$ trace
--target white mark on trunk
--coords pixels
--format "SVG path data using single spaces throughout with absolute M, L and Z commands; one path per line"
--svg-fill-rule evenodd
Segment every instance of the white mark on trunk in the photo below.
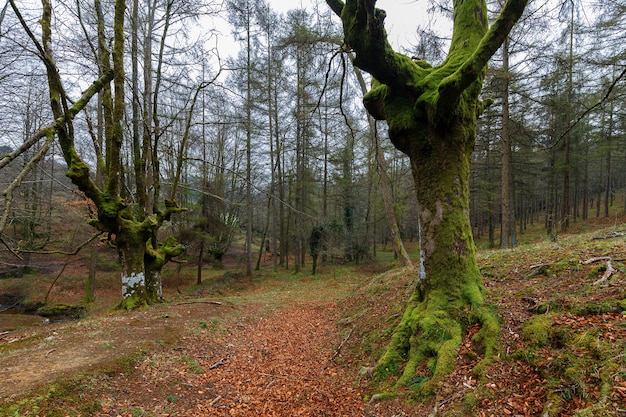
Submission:
M 122 276 L 122 296 L 125 298 L 132 296 L 138 289 L 145 286 L 145 276 L 143 272 L 133 273 L 129 276 L 125 275 Z
M 419 258 L 419 265 L 418 284 L 422 285 L 426 279 L 425 262 L 425 251 L 423 245 L 423 241 L 422 224 L 421 219 L 419 213 L 419 207 L 418 210 L 418 214 L 417 218 L 418 222 L 418 238 L 420 255 Z
M 157 273 L 154 273 L 154 278 L 158 296 L 159 298 L 163 298 L 163 292 L 162 281 L 161 276 L 159 272 L 155 272 Z

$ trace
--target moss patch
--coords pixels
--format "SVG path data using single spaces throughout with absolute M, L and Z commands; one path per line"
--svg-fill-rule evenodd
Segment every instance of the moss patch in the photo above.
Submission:
M 86 312 L 86 307 L 82 305 L 56 304 L 47 304 L 37 309 L 37 314 L 44 317 L 51 318 L 72 318 L 76 319 L 80 318 L 84 316 Z

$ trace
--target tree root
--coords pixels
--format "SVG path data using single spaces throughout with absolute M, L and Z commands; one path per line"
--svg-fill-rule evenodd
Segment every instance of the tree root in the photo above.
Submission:
M 443 378 L 453 371 L 458 349 L 462 342 L 466 326 L 478 322 L 482 327 L 472 338 L 472 342 L 485 358 L 475 366 L 473 373 L 478 375 L 483 374 L 490 364 L 497 351 L 500 329 L 495 313 L 485 306 L 472 307 L 468 302 L 461 300 L 450 302 L 449 298 L 439 295 L 417 303 L 416 296 L 412 297 L 402 319 L 396 328 L 384 353 L 378 362 L 375 375 L 380 384 L 389 384 L 390 379 L 397 375 L 396 381 L 387 388 L 394 391 L 402 387 L 408 387 L 412 394 L 422 398 L 432 396 L 436 391 Z

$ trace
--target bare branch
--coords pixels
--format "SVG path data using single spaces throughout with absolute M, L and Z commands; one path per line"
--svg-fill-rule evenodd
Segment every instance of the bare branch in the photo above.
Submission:
M 62 251 L 58 250 L 48 251 L 31 251 L 25 250 L 21 252 L 28 253 L 43 254 L 47 255 L 52 254 L 59 254 L 68 256 L 72 256 L 77 254 L 87 245 L 103 234 L 105 232 L 98 231 L 71 251 Z
M 0 217 L 0 236 L 2 236 L 10 215 L 13 199 L 13 193 L 21 184 L 26 175 L 31 172 L 37 163 L 45 156 L 54 137 L 50 132 L 45 143 L 33 158 L 27 163 L 16 177 L 3 192 L 3 196 L 5 201 L 2 217 Z M 3 244 L 8 247 L 8 244 L 2 239 Z M 11 250 L 12 253 L 17 256 L 15 251 Z
M 113 72 L 109 71 L 101 77 L 92 83 L 90 87 L 84 91 L 80 99 L 78 100 L 69 108 L 67 113 L 58 118 L 52 123 L 42 128 L 34 134 L 19 147 L 9 154 L 3 155 L 0 159 L 0 170 L 28 150 L 46 136 L 51 133 L 54 134 L 63 127 L 68 119 L 73 118 L 82 110 L 86 107 L 91 98 L 101 90 L 105 84 L 109 83 L 113 77 Z

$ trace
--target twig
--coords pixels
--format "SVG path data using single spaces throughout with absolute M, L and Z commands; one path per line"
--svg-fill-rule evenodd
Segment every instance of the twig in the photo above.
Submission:
M 223 397 L 220 395 L 219 394 L 216 398 L 211 401 L 210 405 L 213 406 Z
M 333 355 L 329 360 L 327 364 L 323 367 L 324 370 L 327 369 L 331 362 L 333 362 L 340 353 L 341 350 L 344 345 L 348 340 L 353 332 L 355 327 L 352 327 L 347 336 L 341 343 Z
M 227 355 L 227 356 L 221 359 L 209 367 L 209 370 L 212 370 L 224 365 L 226 360 L 228 360 L 230 356 L 230 354 Z
M 48 357 L 52 352 L 56 351 L 56 349 L 53 349 L 49 350 L 47 353 L 46 351 L 45 357 Z

